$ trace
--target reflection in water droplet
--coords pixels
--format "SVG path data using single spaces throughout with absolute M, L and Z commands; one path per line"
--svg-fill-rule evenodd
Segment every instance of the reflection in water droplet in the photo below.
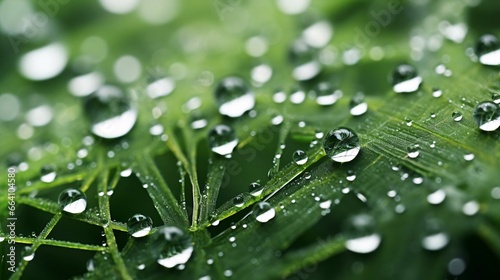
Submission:
M 420 153 L 420 148 L 418 144 L 414 144 L 416 145 L 412 145 L 406 148 L 408 153 L 407 152 L 408 157 L 413 159 L 418 157 Z
M 493 131 L 500 127 L 500 110 L 498 107 L 498 105 L 490 101 L 487 101 L 480 103 L 476 106 L 474 110 L 473 115 L 474 120 L 480 129 L 484 131 Z
M 96 135 L 103 138 L 110 139 L 118 138 L 124 136 L 132 129 L 136 122 L 137 118 L 137 112 L 136 108 L 132 106 L 131 102 L 125 94 L 123 90 L 115 86 L 105 85 L 87 98 L 84 103 L 84 110 L 91 122 L 91 131 Z
M 340 127 L 329 131 L 325 136 L 323 143 L 323 147 L 327 155 L 333 160 L 340 163 L 352 161 L 358 154 L 360 150 L 360 142 L 359 138 L 355 132 L 348 128 Z
M 190 237 L 182 231 L 176 227 L 165 226 L 158 229 L 155 233 L 156 238 L 160 241 L 163 248 L 161 253 L 157 261 L 161 265 L 167 268 L 172 268 L 177 266 L 186 264 L 190 258 L 193 251 L 193 246 Z
M 46 165 L 42 167 L 40 172 L 41 174 L 40 180 L 43 182 L 48 183 L 50 183 L 54 181 L 57 175 L 55 166 L 50 165 Z
M 263 188 L 259 183 L 255 182 L 254 182 L 249 185 L 249 191 L 252 196 L 260 196 L 262 194 Z
M 300 150 L 296 150 L 293 155 L 293 159 L 294 163 L 298 165 L 302 165 L 306 163 L 307 163 L 308 158 L 307 154 L 304 151 Z
M 478 58 L 480 63 L 484 65 L 495 66 L 500 65 L 500 42 L 496 36 L 489 34 L 487 34 L 480 37 L 476 43 L 475 48 L 475 52 Z
M 274 218 L 276 214 L 274 209 L 269 203 L 265 202 L 260 202 L 256 204 L 255 205 L 252 211 L 255 218 L 258 222 L 262 223 L 266 223 Z
M 438 190 L 432 193 L 427 196 L 427 202 L 430 204 L 436 205 L 440 204 L 444 201 L 446 197 L 446 193 L 444 190 L 440 189 L 438 189 Z
M 368 108 L 368 104 L 365 102 L 364 98 L 364 94 L 360 92 L 359 92 L 351 99 L 350 104 L 350 114 L 353 116 L 358 116 L 362 115 L 367 112 Z
M 153 223 L 150 217 L 145 216 L 141 214 L 137 214 L 128 219 L 127 223 L 127 227 L 128 233 L 132 236 L 136 238 L 143 237 L 147 235 L 148 235 L 152 228 Z
M 422 82 L 422 78 L 418 75 L 417 71 L 413 66 L 406 64 L 402 64 L 397 66 L 394 71 L 392 76 L 392 80 L 393 90 L 397 93 L 409 93 L 417 91 L 420 86 Z
M 215 127 L 209 132 L 208 136 L 208 140 L 210 147 L 213 152 L 222 156 L 226 156 L 230 155 L 238 144 L 238 140 L 234 131 L 232 128 L 226 125 L 220 124 Z
M 86 197 L 84 193 L 76 189 L 66 189 L 59 195 L 58 202 L 59 205 L 63 211 L 73 214 L 78 214 L 84 212 L 87 206 L 87 202 Z
M 246 112 L 254 108 L 255 102 L 255 98 L 253 93 L 249 89 L 245 82 L 242 78 L 234 76 L 230 76 L 232 77 L 227 77 L 221 80 L 217 86 L 214 93 L 217 103 L 219 107 L 219 113 L 226 116 L 233 118 L 240 117 Z
M 244 204 L 245 200 L 243 194 L 241 194 L 237 195 L 237 196 L 233 198 L 233 204 L 237 207 L 242 207 Z
M 38 81 L 41 80 L 46 80 L 54 77 L 60 74 L 66 66 L 68 61 L 68 54 L 66 49 L 62 44 L 54 43 L 29 52 L 22 56 L 19 62 L 19 71 L 25 78 Z
M 462 120 L 463 118 L 463 114 L 460 112 L 458 111 L 456 111 L 452 113 L 452 119 L 456 122 L 458 122 Z

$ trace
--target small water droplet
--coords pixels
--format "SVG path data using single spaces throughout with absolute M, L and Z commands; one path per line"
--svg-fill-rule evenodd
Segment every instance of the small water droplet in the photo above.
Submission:
M 284 117 L 281 115 L 277 115 L 275 116 L 271 119 L 271 123 L 274 125 L 278 125 L 282 123 L 284 121 Z
M 428 195 L 427 197 L 427 201 L 429 204 L 436 205 L 440 204 L 444 201 L 446 197 L 446 193 L 444 190 L 440 189 L 439 189 L 434 192 Z
M 476 156 L 472 153 L 467 153 L 469 154 L 466 154 L 463 156 L 464 160 L 468 161 L 472 161 L 475 157 Z
M 433 87 L 432 90 L 432 96 L 436 98 L 441 97 L 439 96 L 443 95 L 443 91 L 436 87 Z
M 266 223 L 274 218 L 276 213 L 274 209 L 269 203 L 265 202 L 258 202 L 253 208 L 252 213 L 253 211 L 253 215 L 258 222 L 262 223 Z
M 273 95 L 273 100 L 274 102 L 279 104 L 285 102 L 287 98 L 287 96 L 285 92 L 281 90 L 277 90 Z
M 335 129 L 330 130 L 325 136 L 323 143 L 323 147 L 328 157 L 329 157 L 334 161 L 342 163 L 351 161 L 357 156 L 360 151 L 360 142 L 359 138 L 355 132 L 348 128 L 344 127 L 340 127 Z
M 263 188 L 259 183 L 255 182 L 254 182 L 249 185 L 249 191 L 252 196 L 260 196 L 262 194 Z
M 233 204 L 237 207 L 242 207 L 244 205 L 245 199 L 243 194 L 241 194 L 237 195 L 237 196 L 233 198 Z
M 43 182 L 48 183 L 50 183 L 54 181 L 57 175 L 56 168 L 52 165 L 46 165 L 42 167 L 40 172 L 41 174 L 40 180 Z
M 462 120 L 463 119 L 463 115 L 462 113 L 458 111 L 454 111 L 452 114 L 452 119 L 456 122 L 458 122 Z
M 304 102 L 306 95 L 304 91 L 300 88 L 296 88 L 292 93 L 290 96 L 290 102 L 294 104 L 300 104 L 303 102 Z
M 453 275 L 455 276 L 459 276 L 460 275 L 465 271 L 466 265 L 465 261 L 459 258 L 453 258 L 448 264 L 448 272 Z
M 137 110 L 133 106 L 123 90 L 115 86 L 105 85 L 89 96 L 86 99 L 84 103 L 84 110 L 91 122 L 91 131 L 96 135 L 103 138 L 112 139 L 121 137 L 127 134 L 132 129 L 136 122 L 137 118 Z
M 422 82 L 422 78 L 418 75 L 417 70 L 413 66 L 406 64 L 402 64 L 397 66 L 394 71 L 392 77 L 392 83 L 394 92 L 399 93 L 409 93 L 417 91 L 420 86 Z
M 132 173 L 132 169 L 130 168 L 126 168 L 128 169 L 125 169 L 120 172 L 120 176 L 123 177 L 129 177 Z
M 492 98 L 491 96 L 493 102 L 496 104 L 500 104 L 500 93 L 496 93 L 492 94 Z
M 422 239 L 421 244 L 424 249 L 431 251 L 436 251 L 440 250 L 445 247 L 448 243 L 449 242 L 449 238 L 447 234 L 443 232 L 436 232 L 438 233 L 434 233 L 427 235 Z
M 368 104 L 365 102 L 363 93 L 358 92 L 351 100 L 350 103 L 350 114 L 353 116 L 358 116 L 362 115 L 367 112 L 368 108 Z
M 149 133 L 153 136 L 157 136 L 161 135 L 164 131 L 164 129 L 163 125 L 159 124 L 153 124 L 149 129 Z
M 84 193 L 76 189 L 67 189 L 60 193 L 58 200 L 58 203 L 62 210 L 69 213 L 74 214 L 78 214 L 84 212 L 87 206 L 87 202 L 86 197 Z
M 222 156 L 230 156 L 233 151 L 238 144 L 238 140 L 234 131 L 232 128 L 226 125 L 220 124 L 213 128 L 208 134 L 208 140 L 210 147 L 213 152 Z
M 479 59 L 479 62 L 484 65 L 495 66 L 500 65 L 500 42 L 496 36 L 489 34 L 487 34 L 480 37 L 476 43 L 475 48 L 475 52 Z
M 193 246 L 190 237 L 177 227 L 169 226 L 164 226 L 155 231 L 156 240 L 159 241 L 164 249 L 162 251 L 157 261 L 161 265 L 167 268 L 172 268 L 177 266 L 186 264 L 190 258 L 193 251 Z
M 147 86 L 146 91 L 149 97 L 154 99 L 157 98 L 169 95 L 175 88 L 175 81 L 173 78 L 169 77 L 159 77 L 161 78 L 156 78 L 151 80 Z
M 476 214 L 479 210 L 479 203 L 473 200 L 464 204 L 462 208 L 462 212 L 466 215 L 468 216 L 472 216 Z
M 72 78 L 68 83 L 68 89 L 70 93 L 74 96 L 81 97 L 87 96 L 94 92 L 103 85 L 104 81 L 104 77 L 100 73 L 96 72 L 92 72 Z
M 484 131 L 493 131 L 500 127 L 500 110 L 498 107 L 498 105 L 490 101 L 487 101 L 480 103 L 476 106 L 474 110 L 473 115 L 474 120 L 480 129 Z
M 346 242 L 345 245 L 348 250 L 355 253 L 365 254 L 370 253 L 376 250 L 379 246 L 381 242 L 381 236 L 375 232 L 375 228 L 373 218 L 366 214 L 359 214 L 349 219 L 348 224 L 347 232 L 346 233 L 349 238 Z
M 262 64 L 252 68 L 251 72 L 251 76 L 253 81 L 260 85 L 265 83 L 269 81 L 271 79 L 273 72 L 272 67 L 266 64 Z
M 420 148 L 418 144 L 414 144 L 416 145 L 412 145 L 408 147 L 407 148 L 407 153 L 408 157 L 413 159 L 418 157 L 420 153 Z
M 331 105 L 335 103 L 342 97 L 343 93 L 339 90 L 334 89 L 329 82 L 322 82 L 317 85 L 317 87 L 315 91 L 314 91 L 316 95 L 316 102 L 318 105 L 327 106 Z
M 141 214 L 136 214 L 128 219 L 127 224 L 127 228 L 128 232 L 131 236 L 136 238 L 143 237 L 149 234 L 152 228 L 153 223 L 150 217 L 145 216 Z
M 320 21 L 315 23 L 303 30 L 302 37 L 307 44 L 313 47 L 317 48 L 321 48 L 327 45 L 331 38 L 333 33 L 333 29 L 329 22 L 325 21 Z
M 240 117 L 246 112 L 254 108 L 255 102 L 255 98 L 253 93 L 251 92 L 246 83 L 242 78 L 234 76 L 230 76 L 225 78 L 220 81 L 216 88 L 214 93 L 217 103 L 219 107 L 219 113 L 226 116 L 233 118 Z
M 31 246 L 25 246 L 23 250 L 23 260 L 28 261 L 28 262 L 33 260 L 35 255 L 34 251 L 33 251 Z
M 309 80 L 315 77 L 320 73 L 321 69 L 321 65 L 317 59 L 317 51 L 313 48 L 308 45 L 304 40 L 295 40 L 292 44 L 289 51 L 289 58 L 292 63 L 294 67 L 292 74 L 293 78 L 298 81 L 302 81 Z
M 303 151 L 302 150 L 298 150 L 294 152 L 293 157 L 293 161 L 298 165 L 302 165 L 306 163 L 307 163 L 308 158 L 307 154 Z
M 356 175 L 355 171 L 351 170 L 349 170 L 348 169 L 347 174 L 346 180 L 351 182 L 355 180 L 356 179 Z

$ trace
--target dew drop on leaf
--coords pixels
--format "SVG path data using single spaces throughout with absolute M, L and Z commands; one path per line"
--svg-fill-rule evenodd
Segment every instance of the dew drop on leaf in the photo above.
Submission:
M 348 170 L 347 173 L 346 180 L 351 182 L 355 180 L 356 179 L 356 175 L 355 171 L 351 170 Z
M 302 81 L 309 80 L 315 77 L 320 73 L 321 69 L 321 65 L 317 58 L 317 51 L 313 48 L 308 45 L 304 40 L 295 40 L 292 44 L 289 51 L 289 58 L 291 62 L 294 67 L 292 74 L 293 78 L 298 81 Z
M 448 243 L 449 242 L 449 238 L 447 234 L 443 232 L 436 232 L 438 233 L 434 233 L 427 235 L 422 239 L 421 244 L 424 249 L 431 251 L 436 251 L 440 250 L 445 247 Z
M 323 143 L 323 147 L 328 157 L 329 157 L 334 161 L 342 163 L 351 161 L 357 156 L 360 151 L 360 142 L 359 138 L 355 132 L 348 128 L 344 127 L 340 127 L 335 129 L 330 130 L 325 136 Z
M 66 189 L 60 193 L 58 200 L 58 204 L 63 211 L 73 214 L 77 214 L 81 213 L 85 211 L 87 205 L 87 201 L 86 197 L 84 193 L 76 189 Z
M 370 253 L 376 250 L 379 246 L 381 242 L 381 236 L 375 232 L 375 228 L 373 219 L 370 215 L 364 214 L 359 214 L 349 219 L 348 224 L 346 231 L 347 238 L 345 245 L 348 250 L 355 253 L 365 254 Z
M 416 145 L 412 145 L 408 147 L 407 148 L 407 153 L 408 157 L 413 159 L 418 157 L 420 153 L 420 148 L 418 144 L 414 144 Z
M 249 189 L 250 194 L 253 196 L 260 196 L 262 194 L 263 188 L 260 183 L 254 182 L 250 184 L 248 189 Z
M 156 240 L 162 248 L 162 250 L 158 259 L 157 262 L 161 265 L 168 268 L 172 268 L 180 265 L 184 265 L 190 258 L 192 254 L 193 250 L 193 246 L 191 242 L 191 238 L 181 230 L 179 228 L 171 226 L 164 226 L 159 228 L 155 233 Z
M 154 99 L 157 98 L 169 95 L 175 88 L 175 81 L 173 78 L 169 77 L 158 77 L 160 78 L 155 77 L 150 80 L 146 88 L 146 91 L 149 97 Z
M 427 201 L 429 204 L 436 205 L 440 204 L 444 201 L 446 197 L 446 193 L 444 190 L 440 189 L 439 189 L 434 192 L 428 195 L 427 197 Z
M 276 213 L 274 209 L 269 203 L 265 202 L 260 202 L 256 204 L 255 205 L 252 211 L 253 215 L 258 222 L 262 223 L 266 223 L 274 218 Z
M 226 125 L 221 124 L 214 127 L 208 134 L 208 139 L 209 145 L 212 151 L 213 152 L 222 156 L 230 156 L 234 149 L 238 145 L 238 140 L 234 131 L 232 128 Z
M 91 72 L 72 78 L 68 83 L 68 89 L 70 93 L 74 96 L 81 97 L 87 96 L 94 92 L 103 85 L 104 81 L 104 77 L 100 73 L 96 72 Z
M 317 86 L 314 92 L 316 96 L 316 102 L 318 105 L 327 106 L 331 105 L 335 103 L 342 97 L 343 93 L 339 90 L 333 88 L 330 83 L 326 82 L 320 82 Z
M 500 95 L 499 93 L 495 93 L 493 94 L 492 95 L 492 101 L 496 104 L 500 104 Z
M 145 216 L 141 214 L 136 214 L 129 218 L 127 222 L 127 228 L 128 232 L 131 236 L 136 238 L 143 237 L 149 234 L 152 228 L 153 223 L 150 217 Z
M 23 260 L 28 261 L 30 261 L 34 259 L 35 254 L 31 246 L 25 246 L 23 250 Z
M 462 113 L 458 111 L 454 111 L 452 114 L 452 118 L 455 122 L 459 122 L 463 119 L 463 115 Z
M 487 34 L 480 37 L 477 41 L 475 47 L 475 52 L 478 58 L 480 63 L 484 65 L 495 66 L 500 65 L 500 42 L 496 36 L 489 34 Z
M 479 203 L 473 200 L 464 204 L 462 208 L 462 212 L 466 215 L 468 216 L 472 216 L 476 214 L 479 210 Z
M 433 97 L 437 98 L 441 96 L 443 92 L 442 91 L 442 90 L 436 87 L 433 87 L 432 92 Z
M 368 108 L 368 105 L 364 99 L 364 94 L 359 92 L 351 99 L 350 104 L 350 114 L 353 116 L 360 116 L 367 112 Z
M 293 159 L 294 163 L 298 165 L 302 165 L 306 163 L 307 163 L 308 158 L 307 154 L 304 151 L 300 150 L 296 150 L 293 155 Z
M 89 96 L 86 99 L 84 103 L 84 110 L 91 123 L 91 130 L 93 134 L 102 138 L 113 139 L 121 137 L 127 134 L 132 129 L 136 122 L 138 113 L 135 107 L 131 103 L 124 90 L 116 86 L 109 85 L 105 85 Z
M 487 101 L 480 103 L 476 106 L 474 110 L 473 115 L 474 120 L 480 129 L 484 131 L 493 131 L 500 127 L 500 110 L 498 107 L 498 105 L 490 101 Z
M 392 83 L 394 92 L 399 93 L 409 93 L 417 91 L 420 86 L 422 82 L 422 78 L 418 75 L 417 70 L 413 66 L 406 64 L 401 64 L 394 69 L 392 76 Z
M 243 194 L 241 194 L 237 195 L 237 196 L 233 198 L 233 204 L 237 207 L 242 207 L 244 205 L 245 199 Z
M 57 175 L 56 168 L 52 165 L 46 165 L 42 167 L 40 171 L 41 176 L 40 179 L 41 181 L 46 183 L 50 183 L 54 181 Z
M 153 136 L 157 136 L 161 135 L 164 131 L 164 129 L 163 125 L 159 124 L 153 124 L 149 129 L 149 133 Z
M 246 112 L 254 108 L 255 102 L 255 98 L 253 93 L 251 92 L 246 83 L 242 78 L 235 76 L 230 76 L 221 80 L 217 86 L 214 93 L 216 101 L 219 107 L 219 113 L 232 118 L 236 118 L 242 116 Z

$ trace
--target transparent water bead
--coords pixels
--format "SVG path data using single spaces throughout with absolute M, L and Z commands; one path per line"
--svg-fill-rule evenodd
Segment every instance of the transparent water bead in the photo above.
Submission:
M 477 41 L 475 47 L 475 52 L 478 58 L 480 63 L 484 65 L 495 66 L 500 65 L 500 42 L 496 36 L 489 34 L 487 34 L 480 37 Z
M 353 217 L 349 220 L 347 229 L 346 233 L 349 238 L 346 242 L 345 245 L 348 250 L 355 253 L 365 254 L 370 253 L 376 250 L 379 246 L 381 242 L 381 236 L 375 232 L 375 227 L 373 219 L 370 215 L 364 214 L 360 214 Z
M 51 165 L 46 165 L 42 167 L 40 171 L 41 176 L 40 179 L 41 181 L 46 183 L 50 183 L 54 181 L 57 175 L 56 169 L 55 166 Z
M 442 90 L 436 87 L 435 86 L 432 90 L 432 93 L 433 97 L 437 98 L 441 96 L 443 92 L 442 91 Z
M 128 232 L 131 236 L 136 238 L 143 237 L 149 234 L 152 228 L 153 223 L 150 217 L 145 216 L 141 214 L 136 214 L 128 219 L 127 224 L 127 228 Z
M 412 145 L 408 147 L 407 148 L 407 153 L 408 157 L 413 159 L 418 157 L 420 153 L 420 148 L 418 144 L 414 144 L 416 145 Z
M 241 194 L 237 195 L 237 196 L 233 198 L 233 204 L 237 207 L 242 207 L 244 205 L 245 199 L 244 195 L 242 194 Z
M 165 226 L 160 228 L 155 232 L 156 242 L 159 248 L 161 246 L 161 252 L 157 262 L 161 265 L 167 268 L 172 268 L 178 266 L 183 265 L 187 263 L 191 256 L 193 251 L 193 247 L 190 236 L 184 233 L 183 231 L 176 227 L 170 226 Z
M 489 101 L 484 102 L 480 103 L 476 106 L 474 110 L 473 115 L 474 120 L 480 129 L 484 131 L 493 131 L 500 127 L 500 110 L 498 107 L 498 105 L 493 102 Z
M 32 248 L 31 246 L 25 246 L 23 250 L 23 260 L 28 261 L 32 261 L 34 259 L 35 253 Z
M 104 84 L 104 78 L 101 73 L 95 72 L 91 72 L 86 74 L 85 74 L 72 78 L 68 83 L 68 89 L 70 93 L 74 96 L 81 97 L 87 96 L 96 91 L 100 87 Z
M 58 200 L 58 204 L 63 211 L 73 214 L 77 214 L 81 213 L 85 211 L 87 205 L 87 201 L 86 197 L 84 193 L 76 189 L 66 189 L 60 193 Z
M 427 201 L 429 204 L 436 205 L 440 204 L 444 201 L 446 197 L 446 193 L 444 190 L 440 189 L 439 189 L 434 192 L 428 195 L 427 197 Z
M 326 21 L 320 21 L 315 23 L 303 30 L 302 35 L 303 40 L 309 45 L 316 48 L 322 48 L 328 44 L 333 34 L 333 29 L 330 23 Z
M 356 175 L 355 171 L 351 170 L 348 170 L 347 173 L 346 180 L 350 182 L 354 181 L 356 179 Z
M 442 232 L 437 232 L 425 236 L 421 241 L 421 244 L 424 249 L 431 251 L 437 251 L 443 249 L 449 242 L 449 237 L 446 233 Z
M 22 76 L 28 79 L 37 81 L 50 79 L 60 74 L 66 66 L 68 61 L 68 53 L 65 47 L 59 43 L 55 43 L 30 51 L 22 56 L 19 62 L 19 70 Z
M 137 120 L 137 109 L 133 106 L 128 97 L 122 89 L 116 86 L 110 85 L 105 85 L 89 96 L 86 99 L 84 103 L 84 110 L 91 123 L 91 130 L 93 134 L 102 138 L 113 139 L 121 137 L 127 134 L 134 126 Z
M 418 74 L 416 68 L 410 65 L 406 64 L 401 64 L 394 69 L 392 76 L 392 80 L 393 90 L 397 93 L 409 93 L 414 92 L 418 90 L 422 82 L 422 78 Z
M 256 182 L 254 182 L 250 184 L 248 189 L 249 189 L 250 194 L 253 196 L 259 196 L 261 195 L 263 190 L 263 186 L 260 186 L 262 185 Z
M 307 163 L 308 158 L 307 153 L 301 150 L 296 150 L 293 155 L 293 159 L 294 163 L 298 165 L 302 165 L 306 163 Z
M 458 111 L 454 111 L 452 114 L 452 118 L 455 122 L 459 122 L 463 119 L 463 115 L 462 113 Z
M 500 93 L 494 93 L 491 98 L 494 103 L 496 104 L 500 104 Z
M 323 147 L 328 157 L 329 157 L 334 161 L 342 163 L 351 161 L 359 154 L 360 150 L 360 142 L 359 138 L 355 132 L 348 128 L 344 127 L 340 127 L 335 129 L 330 130 L 325 136 L 323 142 Z
M 321 65 L 317 58 L 317 51 L 313 48 L 308 45 L 304 40 L 295 40 L 292 44 L 289 51 L 289 58 L 294 67 L 292 74 L 293 78 L 298 81 L 302 81 L 309 80 L 317 76 L 321 70 Z
M 175 88 L 175 81 L 173 78 L 169 77 L 159 77 L 161 78 L 152 79 L 149 83 L 146 88 L 146 91 L 149 97 L 154 99 L 157 98 L 169 95 Z
M 316 102 L 318 105 L 327 106 L 332 105 L 338 101 L 342 96 L 343 95 L 342 91 L 334 89 L 329 82 L 322 82 L 317 85 L 317 89 L 315 90 L 316 98 Z
M 242 78 L 234 76 L 230 76 L 225 78 L 220 81 L 216 88 L 214 93 L 215 95 L 216 101 L 219 107 L 219 113 L 226 116 L 233 118 L 240 117 L 246 112 L 254 108 L 255 102 L 255 98 L 253 93 L 249 89 L 246 83 Z
M 266 223 L 274 218 L 276 213 L 274 209 L 269 203 L 265 202 L 260 202 L 256 204 L 255 205 L 252 211 L 253 215 L 258 222 L 262 223 Z
M 215 127 L 209 131 L 208 136 L 208 142 L 210 147 L 213 152 L 222 156 L 230 156 L 234 149 L 238 144 L 238 140 L 234 131 L 232 128 L 226 125 L 220 124 Z
M 364 98 L 364 94 L 360 92 L 359 92 L 351 99 L 350 104 L 350 114 L 353 116 L 360 116 L 367 112 L 368 108 L 368 104 L 366 102 Z

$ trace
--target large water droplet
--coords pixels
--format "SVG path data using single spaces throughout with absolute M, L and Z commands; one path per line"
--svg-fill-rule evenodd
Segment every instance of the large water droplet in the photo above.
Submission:
M 128 219 L 127 223 L 127 227 L 128 233 L 132 236 L 136 238 L 142 237 L 148 235 L 152 228 L 153 223 L 150 217 L 145 216 L 141 214 L 137 214 Z
M 68 54 L 66 49 L 62 44 L 54 43 L 27 53 L 22 56 L 19 62 L 19 72 L 26 78 L 32 80 L 46 80 L 54 77 L 60 74 L 66 66 L 68 61 Z
M 133 107 L 129 99 L 125 94 L 123 90 L 115 86 L 105 85 L 87 98 L 84 104 L 84 110 L 91 122 L 91 131 L 97 136 L 108 139 L 112 139 L 124 136 L 132 129 L 136 122 L 137 118 L 137 111 L 135 107 Z
M 353 116 L 358 116 L 362 115 L 367 112 L 368 108 L 368 104 L 365 102 L 364 98 L 364 94 L 360 92 L 359 92 L 351 99 L 350 104 L 350 114 Z
M 180 265 L 184 265 L 190 258 L 193 252 L 193 248 L 190 237 L 177 227 L 165 226 L 158 229 L 155 233 L 157 240 L 161 242 L 161 246 L 163 247 L 162 251 L 157 261 L 161 265 L 168 268 L 172 268 Z
M 379 246 L 381 242 L 381 236 L 375 232 L 374 223 L 373 218 L 366 214 L 361 214 L 355 216 L 350 219 L 347 230 L 347 234 L 349 237 L 345 244 L 347 249 L 353 252 L 358 253 L 364 254 L 372 252 L 376 250 Z
M 302 165 L 306 163 L 307 163 L 308 158 L 307 153 L 301 150 L 296 150 L 293 155 L 293 159 L 294 163 L 298 165 Z
M 325 136 L 323 143 L 323 147 L 327 155 L 333 160 L 340 163 L 352 161 L 356 157 L 360 151 L 360 142 L 359 138 L 355 132 L 348 128 L 344 127 L 340 127 L 329 131 Z
M 275 213 L 276 214 L 274 209 L 269 203 L 265 202 L 258 202 L 253 208 L 253 214 L 256 220 L 261 223 L 266 223 L 275 217 Z
M 500 65 L 500 42 L 496 36 L 489 34 L 487 34 L 480 37 L 476 43 L 475 48 L 475 52 L 481 64 L 486 65 L 495 66 Z
M 321 65 L 317 59 L 317 55 L 316 50 L 309 46 L 305 41 L 301 40 L 297 40 L 293 42 L 291 47 L 289 51 L 289 57 L 294 67 L 292 74 L 293 78 L 298 81 L 302 81 L 309 80 L 317 76 L 321 70 Z
M 418 75 L 417 70 L 413 66 L 406 64 L 402 64 L 397 66 L 393 72 L 392 79 L 393 90 L 397 93 L 409 93 L 417 91 L 420 86 L 422 82 L 422 78 Z
M 48 183 L 50 183 L 54 181 L 57 175 L 56 170 L 56 168 L 52 165 L 46 165 L 42 167 L 40 172 L 41 174 L 40 180 L 43 182 Z
M 216 100 L 219 106 L 219 113 L 226 116 L 234 118 L 242 116 L 246 112 L 250 110 L 254 107 L 255 103 L 255 98 L 253 93 L 249 89 L 246 83 L 242 78 L 234 76 L 224 78 L 220 81 L 214 92 Z
M 59 195 L 58 202 L 59 205 L 63 211 L 74 214 L 78 214 L 84 212 L 86 208 L 87 204 L 86 197 L 84 193 L 76 189 L 66 189 Z
M 500 127 L 500 110 L 498 107 L 498 105 L 490 101 L 487 101 L 480 103 L 476 106 L 474 110 L 473 115 L 474 120 L 480 129 L 484 131 L 493 131 Z
M 210 147 L 213 152 L 223 156 L 230 156 L 234 149 L 238 144 L 238 140 L 234 131 L 232 128 L 226 125 L 220 124 L 215 127 L 209 132 L 208 136 L 208 140 Z

